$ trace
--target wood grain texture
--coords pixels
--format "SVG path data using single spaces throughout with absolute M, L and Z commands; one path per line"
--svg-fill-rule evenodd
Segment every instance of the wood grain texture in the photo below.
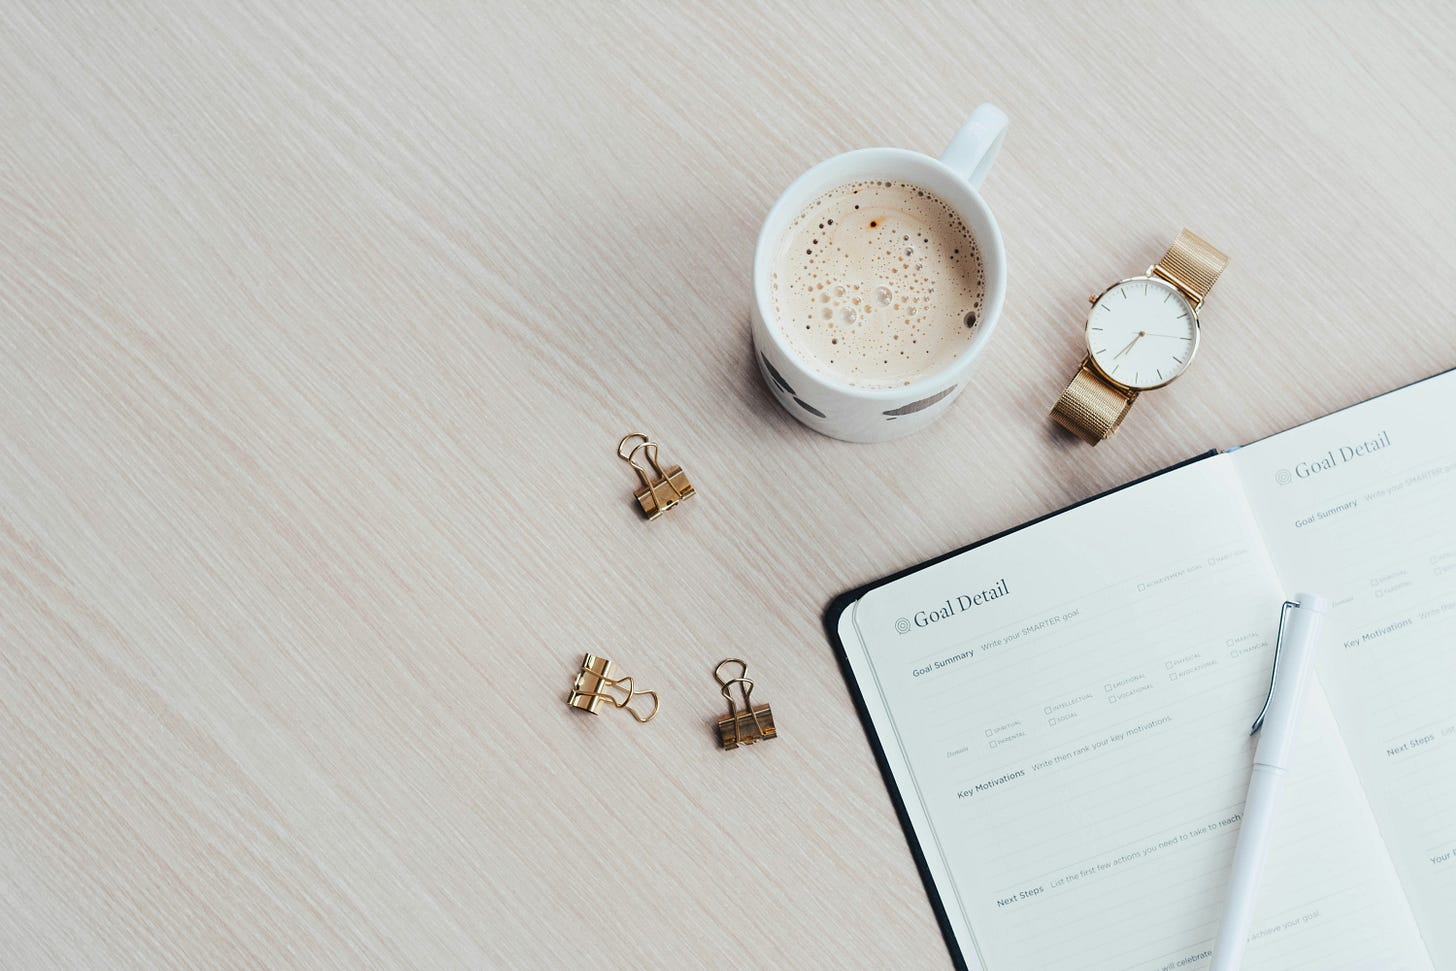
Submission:
M 930 908 L 819 623 L 834 593 L 1207 449 L 1250 440 L 1456 364 L 1452 45 L 1456 20 L 1448 3 L 999 4 L 597 5 L 474 3 L 74 4 L 27 1 L 0 8 L 0 828 L 0 967 L 566 967 L 583 952 L 593 967 L 947 966 Z M 908 441 L 857 447 L 817 437 L 782 413 L 758 381 L 748 353 L 749 263 L 760 218 L 796 173 L 833 152 L 880 143 L 937 152 L 981 100 L 1007 109 L 1013 128 L 985 190 L 1007 237 L 1011 282 L 999 333 L 952 415 Z M 1114 441 L 1093 451 L 1052 430 L 1044 412 L 1076 366 L 1086 295 L 1150 262 L 1184 224 L 1228 251 L 1233 261 L 1207 308 L 1201 361 L 1176 387 L 1140 403 Z M 614 442 L 635 428 L 654 434 L 700 495 L 662 522 L 641 523 Z M 656 722 L 576 714 L 561 702 L 585 650 L 610 656 L 664 699 Z M 716 661 L 745 655 L 782 739 L 733 754 L 715 751 Z

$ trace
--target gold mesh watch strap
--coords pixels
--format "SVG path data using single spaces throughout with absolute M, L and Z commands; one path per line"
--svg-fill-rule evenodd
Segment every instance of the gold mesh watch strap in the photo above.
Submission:
M 1203 301 L 1227 265 L 1228 257 L 1210 244 L 1184 228 L 1152 269 L 1152 273 L 1166 280 L 1183 292 L 1195 308 Z
M 1050 414 L 1051 418 L 1092 446 L 1110 436 L 1130 409 L 1138 393 L 1120 389 L 1110 384 L 1092 368 L 1089 362 L 1084 364 L 1058 398 Z

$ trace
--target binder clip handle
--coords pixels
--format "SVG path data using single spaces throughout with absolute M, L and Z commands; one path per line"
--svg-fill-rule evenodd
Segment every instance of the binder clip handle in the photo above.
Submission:
M 730 684 L 744 680 L 746 675 L 747 666 L 744 660 L 737 658 L 728 658 L 720 662 L 715 669 L 714 674 L 715 678 L 722 687 L 724 696 L 728 698 L 728 688 Z M 730 678 L 723 675 L 723 668 L 730 664 L 736 664 L 740 667 L 738 674 Z
M 659 447 L 642 432 L 627 434 L 619 443 L 617 452 L 620 458 L 627 462 L 637 473 L 644 488 L 650 491 L 653 487 L 654 481 L 668 482 L 668 486 L 675 494 L 677 491 L 668 480 L 668 475 L 659 462 Z M 636 455 L 640 450 L 657 477 L 656 481 L 636 460 Z M 627 442 L 640 439 L 630 450 L 626 449 Z
M 638 432 L 636 433 L 630 433 L 622 438 L 619 444 L 617 452 L 618 456 L 625 461 L 632 462 L 630 456 L 640 445 L 649 443 L 648 437 L 642 433 Z M 640 441 L 637 446 L 630 450 L 626 450 L 626 444 L 633 439 L 639 439 Z
M 633 677 L 629 676 L 616 682 L 613 686 L 626 690 L 627 694 L 620 702 L 613 701 L 616 707 L 626 710 L 637 721 L 644 724 L 652 720 L 658 712 L 660 705 L 660 700 L 658 694 L 655 690 L 636 690 L 633 686 Z M 652 700 L 651 712 L 644 717 L 637 709 L 631 706 L 635 698 L 650 696 Z
M 737 708 L 731 690 L 733 685 L 738 685 L 742 695 L 744 711 L 752 712 L 751 692 L 755 683 L 750 679 L 746 679 L 746 662 L 737 658 L 731 658 L 723 660 L 715 669 L 715 678 L 721 686 L 721 694 L 727 700 L 730 718 L 737 715 Z M 740 668 L 738 676 L 730 678 L 725 678 L 723 671 L 724 666 L 735 662 Z

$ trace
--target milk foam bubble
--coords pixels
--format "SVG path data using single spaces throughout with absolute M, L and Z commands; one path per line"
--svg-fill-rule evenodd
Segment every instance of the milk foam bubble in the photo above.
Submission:
M 930 192 L 907 182 L 859 181 L 838 187 L 813 200 L 791 223 L 778 246 L 772 278 L 773 324 L 797 357 L 827 378 L 853 386 L 884 389 L 907 385 L 949 365 L 964 351 L 975 333 L 985 297 L 985 269 L 973 235 L 953 208 Z

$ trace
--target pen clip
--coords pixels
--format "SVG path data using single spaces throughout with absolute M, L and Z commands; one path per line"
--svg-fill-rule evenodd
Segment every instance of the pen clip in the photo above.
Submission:
M 1271 667 L 1271 676 L 1269 688 L 1264 704 L 1254 722 L 1250 732 L 1251 736 L 1258 733 L 1262 726 L 1273 696 L 1278 670 L 1278 666 L 1287 615 L 1290 609 L 1300 606 L 1298 602 L 1292 601 L 1285 601 L 1281 610 L 1273 661 Z

